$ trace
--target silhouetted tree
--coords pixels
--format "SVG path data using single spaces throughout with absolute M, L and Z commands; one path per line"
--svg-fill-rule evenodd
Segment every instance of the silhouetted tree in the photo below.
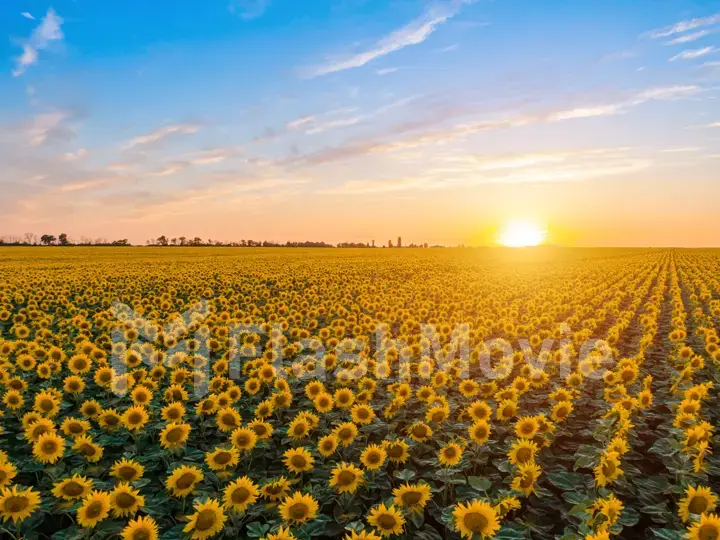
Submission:
M 168 244 L 168 240 L 165 235 L 161 235 L 163 236 L 158 237 L 156 243 L 161 246 L 167 246 Z
M 41 236 L 41 242 L 45 245 L 51 245 L 55 243 L 56 239 L 57 238 L 53 235 L 52 235 L 45 234 Z
M 61 233 L 58 238 L 59 244 L 63 246 L 66 246 L 70 244 L 68 237 L 66 233 Z

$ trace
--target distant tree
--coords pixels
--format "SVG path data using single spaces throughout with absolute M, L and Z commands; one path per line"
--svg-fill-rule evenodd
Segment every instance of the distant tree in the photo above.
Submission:
M 24 244 L 25 243 L 29 245 L 36 245 L 37 243 L 37 236 L 33 233 L 26 233 L 24 234 L 25 240 Z
M 61 233 L 58 238 L 59 245 L 66 246 L 70 244 L 70 242 L 66 233 Z
M 196 236 L 193 240 L 192 242 L 194 246 L 198 246 L 202 245 L 203 242 L 201 238 Z
M 45 234 L 41 236 L 41 242 L 45 245 L 53 245 L 56 240 L 56 236 L 52 235 Z
M 176 244 L 177 246 L 177 238 L 172 238 L 170 241 L 171 245 L 175 246 Z
M 179 239 L 180 245 L 182 246 L 186 245 L 187 238 L 184 236 L 180 236 Z
M 130 245 L 128 239 L 119 239 L 121 240 L 116 240 L 112 242 L 112 245 L 117 246 L 126 246 Z
M 161 235 L 163 236 L 158 237 L 156 241 L 157 245 L 163 246 L 167 246 L 168 244 L 168 240 L 165 235 Z

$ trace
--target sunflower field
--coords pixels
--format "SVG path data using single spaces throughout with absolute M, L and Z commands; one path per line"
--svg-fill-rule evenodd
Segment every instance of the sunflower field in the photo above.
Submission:
M 79 248 L 7 248 L 0 250 L 0 537 L 11 539 L 113 539 L 134 540 L 231 538 L 276 540 L 337 538 L 345 540 L 416 539 L 719 539 L 720 458 L 714 449 L 720 412 L 720 251 L 612 249 L 339 249 Z

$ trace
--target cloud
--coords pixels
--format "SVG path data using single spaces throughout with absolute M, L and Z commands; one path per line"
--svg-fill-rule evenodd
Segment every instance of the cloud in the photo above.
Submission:
M 668 45 L 672 45 L 681 44 L 692 42 L 711 34 L 711 32 L 707 30 L 702 30 L 697 32 L 696 32 L 675 38 L 668 42 Z
M 698 152 L 704 149 L 704 147 L 679 147 L 675 148 L 662 149 L 662 152 L 667 153 L 693 153 Z
M 384 68 L 382 69 L 377 69 L 375 73 L 380 76 L 381 76 L 397 72 L 400 68 Z
M 529 154 L 507 154 L 459 157 L 450 167 L 444 165 L 433 168 L 426 163 L 422 173 L 395 178 L 360 180 L 354 180 L 324 191 L 323 194 L 354 195 L 398 192 L 410 190 L 438 190 L 485 184 L 506 184 L 586 181 L 599 178 L 629 174 L 649 168 L 653 164 L 650 160 L 627 155 L 628 148 L 599 148 L 591 149 Z
M 339 127 L 345 127 L 356 124 L 365 118 L 362 116 L 356 116 L 352 117 L 334 120 L 316 124 L 311 128 L 304 132 L 309 135 L 320 133 Z
M 22 12 L 21 15 L 22 16 L 27 19 L 31 20 L 35 20 L 35 17 L 31 14 L 28 12 Z
M 133 138 L 124 145 L 123 149 L 128 150 L 140 146 L 142 146 L 157 142 L 166 138 L 174 134 L 196 134 L 201 128 L 201 126 L 193 124 L 175 124 L 171 125 L 165 126 L 147 134 Z
M 714 122 L 707 124 L 701 127 L 712 128 L 720 128 L 720 121 L 718 122 Z
M 15 77 L 20 76 L 26 71 L 28 67 L 37 63 L 39 56 L 39 51 L 46 49 L 51 42 L 56 41 L 61 41 L 64 37 L 61 28 L 63 21 L 51 7 L 41 22 L 35 29 L 28 40 L 22 43 L 23 52 L 20 56 L 16 58 L 16 68 L 12 73 Z
M 310 78 L 326 75 L 332 73 L 363 66 L 371 61 L 407 47 L 424 42 L 436 29 L 440 25 L 457 14 L 463 4 L 470 3 L 474 0 L 452 0 L 452 1 L 434 5 L 422 15 L 403 27 L 393 32 L 379 41 L 371 48 L 362 52 L 312 68 L 305 70 L 305 75 Z
M 263 14 L 270 5 L 270 0 L 232 0 L 228 6 L 229 11 L 234 14 L 245 20 L 255 19 L 263 15 Z
M 699 28 L 716 24 L 720 24 L 720 13 L 714 15 L 702 18 L 696 18 L 689 20 L 679 22 L 667 27 L 650 31 L 647 35 L 652 38 L 662 38 L 671 36 Z
M 61 156 L 62 161 L 75 161 L 88 156 L 88 152 L 85 148 L 81 148 L 74 152 L 66 153 Z
M 70 111 L 62 110 L 41 113 L 35 116 L 21 128 L 27 142 L 31 146 L 40 146 L 54 140 L 69 140 L 75 136 L 75 132 L 69 125 L 75 117 Z
M 573 119 L 586 118 L 602 116 L 609 116 L 618 114 L 623 111 L 623 104 L 610 104 L 608 105 L 603 105 L 570 109 L 553 113 L 549 117 L 549 121 L 561 121 Z
M 508 129 L 537 124 L 567 121 L 620 114 L 645 103 L 655 101 L 665 101 L 685 98 L 702 91 L 700 87 L 692 85 L 651 88 L 629 96 L 626 100 L 613 103 L 585 106 L 546 112 L 539 114 L 523 114 L 499 119 L 478 121 L 409 135 L 403 138 L 389 141 L 382 140 L 383 134 L 376 139 L 351 141 L 342 145 L 322 149 L 310 154 L 291 158 L 287 163 L 309 166 L 316 166 L 347 159 L 363 156 L 387 153 L 433 145 L 443 144 L 465 137 L 480 133 Z
M 670 58 L 669 61 L 684 60 L 688 60 L 697 58 L 711 53 L 715 51 L 714 47 L 709 46 L 702 48 L 698 49 L 686 50 Z

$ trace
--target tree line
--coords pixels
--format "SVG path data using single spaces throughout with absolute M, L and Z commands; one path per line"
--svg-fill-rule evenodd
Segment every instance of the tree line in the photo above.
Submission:
M 197 236 L 192 238 L 183 236 L 173 237 L 162 235 L 160 237 L 149 239 L 145 242 L 145 246 L 178 247 L 275 247 L 298 248 L 376 248 L 375 243 L 349 242 L 342 242 L 335 245 L 321 241 L 286 242 L 282 243 L 271 241 L 248 240 L 244 239 L 231 242 L 209 239 L 205 240 Z M 132 246 L 128 239 L 109 240 L 102 238 L 81 237 L 80 241 L 74 241 L 66 233 L 37 235 L 33 233 L 26 233 L 22 236 L 0 236 L 0 246 Z M 423 244 L 410 244 L 405 247 L 428 248 L 428 243 Z M 393 247 L 391 241 L 388 247 Z

